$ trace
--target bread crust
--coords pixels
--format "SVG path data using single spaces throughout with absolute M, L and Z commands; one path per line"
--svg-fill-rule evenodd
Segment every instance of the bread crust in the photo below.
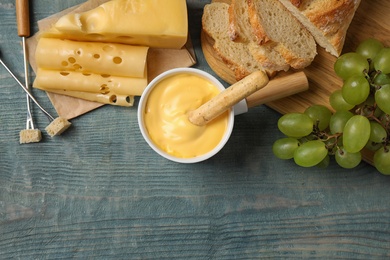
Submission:
M 334 56 L 338 56 L 341 54 L 344 44 L 347 31 L 361 0 L 300 0 L 300 2 L 297 6 L 296 0 L 280 0 L 280 2 L 284 4 L 311 32 L 319 45 L 323 47 Z M 297 11 L 291 10 L 286 4 L 287 1 L 297 8 Z M 304 19 L 305 18 L 315 27 L 311 28 Z M 324 39 L 318 39 L 322 35 Z M 296 12 L 299 11 L 301 15 Z M 316 28 L 317 32 L 313 30 Z
M 238 18 L 236 14 L 235 2 L 236 1 L 232 0 L 232 2 L 229 6 L 228 10 L 229 22 L 229 26 L 228 30 L 229 38 L 233 41 L 237 41 L 237 40 L 241 41 L 243 40 L 239 33 L 240 29 L 238 27 Z
M 302 2 L 301 0 L 290 0 L 293 5 L 299 8 Z
M 360 5 L 360 1 L 350 0 L 328 0 L 320 2 L 315 9 L 305 11 L 306 15 L 311 22 L 319 29 L 324 32 L 324 36 L 328 38 L 329 42 L 333 45 L 338 55 L 341 53 L 345 41 L 345 37 L 348 29 L 358 5 L 357 1 Z
M 296 55 L 283 45 L 284 44 L 279 43 L 279 44 L 275 46 L 275 48 L 284 58 L 291 67 L 295 69 L 301 69 L 305 68 L 311 64 L 312 63 L 312 59 L 305 59 L 300 57 Z
M 285 60 L 287 64 L 296 69 L 301 69 L 310 65 L 317 53 L 314 39 L 307 29 L 294 17 L 284 5 L 277 1 L 250 0 L 246 0 L 248 5 L 248 11 L 250 19 L 250 25 L 255 35 L 259 45 L 263 45 L 267 43 L 274 42 L 275 44 L 275 48 Z M 285 26 L 278 28 L 272 28 L 273 25 L 277 26 Z M 275 10 L 267 10 L 272 5 Z M 295 43 L 291 38 L 293 37 L 297 38 Z M 281 16 L 282 14 L 286 16 L 286 21 Z M 283 25 L 279 22 L 281 21 L 285 22 Z M 301 51 L 306 48 L 309 51 Z M 284 29 L 288 29 L 288 31 L 281 31 Z M 276 24 L 269 25 L 274 22 Z
M 265 44 L 271 41 L 271 40 L 268 36 L 262 24 L 261 18 L 259 17 L 257 13 L 257 9 L 255 5 L 255 0 L 246 0 L 247 2 L 248 8 L 248 12 L 250 23 L 252 27 L 253 34 L 255 38 L 255 42 L 260 45 Z

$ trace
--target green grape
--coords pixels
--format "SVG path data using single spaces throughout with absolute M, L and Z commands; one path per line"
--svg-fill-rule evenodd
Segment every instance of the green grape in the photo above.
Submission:
M 361 109 L 360 115 L 361 114 L 365 116 L 370 116 L 374 115 L 374 116 L 378 117 L 382 114 L 382 110 L 375 104 L 375 94 L 370 94 L 366 100 L 362 103 L 357 106 Z
M 349 119 L 354 115 L 352 112 L 348 111 L 337 111 L 331 116 L 330 121 L 330 132 L 333 134 L 339 133 L 343 133 L 344 128 Z
M 387 85 L 383 85 L 380 89 L 375 92 L 375 100 L 377 104 L 377 105 L 384 113 L 389 114 L 390 114 L 390 84 L 385 84 Z
M 293 158 L 295 150 L 299 147 L 299 143 L 300 144 L 298 140 L 294 138 L 287 137 L 285 138 L 279 139 L 274 142 L 272 149 L 275 156 L 280 159 L 289 159 Z
M 377 143 L 370 141 L 366 144 L 365 148 L 371 151 L 376 151 L 382 147 L 382 144 L 381 143 Z
M 353 168 L 357 166 L 358 166 L 362 159 L 362 156 L 360 151 L 355 153 L 350 153 L 346 151 L 343 147 L 340 147 L 336 153 L 335 155 L 335 159 L 338 165 L 344 168 L 349 169 Z
M 383 113 L 379 118 L 382 124 L 386 126 L 388 126 L 390 123 L 390 116 L 389 114 Z
M 297 165 L 304 167 L 310 167 L 314 166 L 318 164 L 327 156 L 328 152 L 328 151 L 323 141 L 317 140 L 313 140 L 305 143 L 304 143 L 295 150 L 294 155 L 294 160 Z
M 377 74 L 374 78 L 374 79 L 373 83 L 377 85 L 381 85 L 390 84 L 390 76 L 389 74 L 385 74 L 380 72 L 380 73 Z
M 342 88 L 342 95 L 345 101 L 350 104 L 355 105 L 357 105 L 365 101 L 369 95 L 370 91 L 370 87 L 369 83 L 366 78 L 362 75 L 354 75 L 345 80 L 343 85 Z
M 380 143 L 384 141 L 387 137 L 387 133 L 383 126 L 377 122 L 373 121 L 371 121 L 370 124 L 371 128 L 370 132 L 370 136 L 369 140 L 376 143 Z
M 381 71 L 381 72 L 386 74 L 390 73 L 390 48 L 384 48 L 379 52 L 378 53 L 373 61 L 374 67 L 377 70 Z
M 341 89 L 337 89 L 339 90 L 336 90 L 330 95 L 329 100 L 331 107 L 337 111 L 341 111 L 346 110 L 344 111 L 350 110 L 355 107 L 352 105 L 346 102 L 342 95 L 342 93 Z
M 315 166 L 323 169 L 329 166 L 330 162 L 330 156 L 328 155 L 326 155 L 324 159 L 319 163 Z
M 338 146 L 342 146 L 342 136 L 338 136 L 337 138 L 335 137 L 330 138 L 324 141 L 325 144 L 328 150 L 329 154 L 334 154 L 336 151 L 338 147 Z
M 322 131 L 329 127 L 330 116 L 331 118 L 332 113 L 328 108 L 322 105 L 312 105 L 306 109 L 304 113 L 310 117 L 313 121 L 315 124 L 318 120 L 318 129 Z
M 341 78 L 345 80 L 354 75 L 360 75 L 365 71 L 369 72 L 369 64 L 366 58 L 357 53 L 351 52 L 350 53 L 346 53 L 340 56 L 337 60 L 334 65 L 334 69 L 337 75 Z
M 367 59 L 369 59 L 373 60 L 379 51 L 383 48 L 384 48 L 384 45 L 378 40 L 370 38 L 363 41 L 359 44 L 355 52 L 361 55 Z
M 370 136 L 370 128 L 371 128 L 369 120 L 365 117 L 361 115 L 355 115 L 349 119 L 344 128 L 343 135 L 343 145 L 345 150 L 350 153 L 354 153 L 358 152 L 364 148 L 368 141 Z
M 307 115 L 303 113 L 290 113 L 283 115 L 278 121 L 278 127 L 280 131 L 284 134 L 289 137 L 293 137 L 298 138 L 306 136 L 310 134 L 313 130 L 313 120 Z
M 374 153 L 373 161 L 376 168 L 379 172 L 385 175 L 390 175 L 390 152 L 388 149 L 388 147 L 382 147 Z

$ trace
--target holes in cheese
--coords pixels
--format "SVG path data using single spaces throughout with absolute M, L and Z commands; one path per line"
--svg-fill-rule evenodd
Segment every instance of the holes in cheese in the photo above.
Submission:
M 160 48 L 172 48 L 179 49 L 183 47 L 187 40 L 188 30 L 187 9 L 186 0 L 111 0 L 87 12 L 69 14 L 62 17 L 57 21 L 51 29 L 42 33 L 42 37 L 51 37 L 84 41 L 107 42 L 116 42 Z
M 107 84 L 102 84 L 100 87 L 100 93 L 103 94 L 108 94 L 110 91 L 109 86 L 108 88 Z
M 72 64 L 76 62 L 76 59 L 73 57 L 69 57 L 68 59 L 69 63 L 73 63 Z
M 111 95 L 109 99 L 110 103 L 114 103 L 114 105 L 117 101 L 117 99 L 116 95 Z
M 146 62 L 148 47 L 138 46 L 132 46 L 120 44 L 89 42 L 80 42 L 67 40 L 44 38 L 39 39 L 36 51 L 37 74 L 33 86 L 36 88 L 51 92 L 64 94 L 66 95 L 103 103 L 116 105 L 129 106 L 133 104 L 134 96 L 140 96 L 144 90 L 147 84 L 147 71 Z
M 114 63 L 117 64 L 121 64 L 122 62 L 122 58 L 120 57 L 114 57 L 113 60 Z
M 37 65 L 40 68 L 55 70 L 70 70 L 75 71 L 101 73 L 114 75 L 118 76 L 135 77 L 141 78 L 145 77 L 145 71 L 148 47 L 109 43 L 99 43 L 81 42 L 66 40 L 46 38 L 39 39 L 35 54 Z
M 147 84 L 147 78 L 135 78 L 116 76 L 112 76 L 103 77 L 99 74 L 88 74 L 72 71 L 61 71 L 41 69 L 39 67 L 33 86 L 36 88 L 49 91 L 54 90 L 77 91 L 81 92 L 98 93 L 102 94 L 113 93 L 118 95 L 135 96 L 140 96 L 144 90 Z

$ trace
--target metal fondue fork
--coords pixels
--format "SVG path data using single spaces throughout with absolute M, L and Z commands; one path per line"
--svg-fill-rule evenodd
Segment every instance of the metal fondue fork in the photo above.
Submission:
M 0 57 L 0 62 L 9 73 L 21 87 L 26 93 L 29 97 L 39 108 L 47 117 L 50 120 L 48 121 L 53 121 L 54 119 L 54 117 L 47 112 L 38 102 L 30 92 L 19 80 L 8 67 L 2 60 Z
M 25 88 L 30 91 L 29 79 L 28 66 L 27 56 L 26 37 L 30 36 L 29 12 L 29 4 L 28 0 L 16 0 L 16 12 L 18 32 L 18 36 L 22 37 L 23 53 L 24 68 Z M 27 111 L 26 129 L 34 129 L 34 124 L 32 115 L 31 110 L 31 103 L 29 95 L 26 95 Z

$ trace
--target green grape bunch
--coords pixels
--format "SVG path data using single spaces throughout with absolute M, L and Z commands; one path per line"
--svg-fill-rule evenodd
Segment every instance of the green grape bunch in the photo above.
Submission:
M 272 148 L 274 155 L 281 159 L 293 159 L 296 164 L 303 167 L 311 167 L 315 166 L 326 167 L 330 161 L 330 156 L 334 156 L 336 163 L 347 170 L 358 166 L 362 159 L 362 150 L 367 149 L 373 152 L 373 164 L 379 172 L 385 175 L 390 175 L 390 48 L 383 45 L 380 41 L 370 38 L 360 43 L 355 51 L 343 54 L 335 61 L 334 70 L 337 76 L 341 78 L 343 83 L 340 89 L 333 92 L 329 97 L 329 104 L 334 111 L 323 105 L 311 105 L 302 113 L 289 113 L 282 116 L 278 121 L 278 129 L 286 136 L 275 141 Z

